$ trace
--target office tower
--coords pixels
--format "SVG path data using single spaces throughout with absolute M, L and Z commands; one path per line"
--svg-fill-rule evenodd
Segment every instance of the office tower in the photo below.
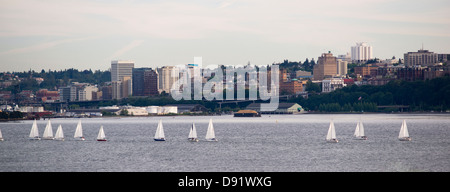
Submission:
M 337 59 L 337 75 L 342 76 L 343 76 L 347 75 L 348 67 L 347 69 L 348 62 L 346 61 L 340 60 L 342 59 Z
M 438 54 L 433 52 L 429 52 L 428 50 L 423 50 L 423 47 L 422 49 L 417 51 L 418 52 L 409 52 L 404 54 L 404 62 L 406 67 L 417 67 L 424 66 L 422 67 L 431 66 L 435 64 L 438 63 Z
M 122 89 L 121 98 L 129 98 L 127 97 L 131 96 L 132 92 L 132 81 L 131 76 L 124 76 L 121 81 L 122 83 Z
M 367 45 L 367 43 L 361 42 L 360 43 L 356 43 L 356 46 L 352 46 L 351 49 L 351 60 L 356 63 L 365 62 L 371 59 L 373 59 L 373 50 L 372 46 Z
M 122 78 L 126 76 L 132 77 L 132 71 L 134 67 L 134 62 L 132 61 L 119 61 L 115 60 L 117 61 L 111 61 L 111 81 L 120 81 L 121 79 Z
M 111 87 L 112 95 L 111 93 L 112 99 L 121 99 L 122 97 L 122 81 L 115 81 L 111 82 Z
M 314 80 L 321 80 L 335 76 L 337 73 L 337 60 L 330 51 L 327 53 L 323 53 L 321 57 L 318 58 L 318 62 L 317 63 L 314 67 L 313 72 L 313 76 Z
M 134 62 L 132 61 L 119 61 L 115 60 L 117 61 L 111 61 L 111 82 L 115 82 L 116 88 L 114 88 L 114 84 L 113 87 L 113 99 L 117 99 L 126 98 L 132 95 L 132 80 L 131 82 L 133 67 L 134 69 Z M 119 81 L 121 81 L 121 89 L 123 89 L 119 91 L 118 84 Z M 130 80 L 126 82 L 122 82 L 126 80 L 124 79 L 126 79 Z M 115 93 L 114 94 L 114 89 L 117 92 Z
M 134 69 L 133 70 L 133 77 L 132 81 L 133 93 L 134 96 L 146 96 L 155 95 L 159 94 L 158 87 L 159 86 L 158 81 L 158 72 L 150 68 L 136 68 Z
M 103 100 L 108 100 L 112 99 L 112 86 L 110 83 L 109 85 L 103 86 L 102 89 L 102 96 Z
M 159 78 L 159 88 L 160 92 L 164 92 L 163 91 L 168 94 L 169 94 L 172 92 L 170 91 L 173 85 L 173 84 L 177 82 L 179 78 L 179 68 L 178 68 L 174 66 L 165 66 L 161 68 L 156 69 L 158 70 Z

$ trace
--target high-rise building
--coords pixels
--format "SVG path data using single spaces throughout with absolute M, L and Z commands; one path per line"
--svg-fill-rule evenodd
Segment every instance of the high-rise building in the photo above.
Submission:
M 347 75 L 348 67 L 347 69 L 348 63 L 347 61 L 340 60 L 342 59 L 337 59 L 337 75 L 342 76 L 343 76 Z
M 422 50 L 418 50 L 418 52 L 409 52 L 404 54 L 404 62 L 406 67 L 417 67 L 424 66 L 422 67 L 431 66 L 435 64 L 438 63 L 438 54 L 433 52 L 430 52 L 427 50 L 420 49 Z
M 165 66 L 161 68 L 159 68 L 157 69 L 159 76 L 159 88 L 160 92 L 164 92 L 169 94 L 172 92 L 170 91 L 173 85 L 173 84 L 177 82 L 179 78 L 179 68 L 174 66 Z
M 373 50 L 372 46 L 367 45 L 367 43 L 361 42 L 360 43 L 356 43 L 356 46 L 352 46 L 351 49 L 351 60 L 354 62 L 358 63 L 367 61 L 371 59 L 373 59 Z
M 103 100 L 108 100 L 112 99 L 112 87 L 110 83 L 109 85 L 103 86 L 102 89 L 102 96 Z
M 118 87 L 114 88 L 114 83 L 113 85 L 113 93 L 112 95 L 113 99 L 117 99 L 126 98 L 131 95 L 132 95 L 132 73 L 134 66 L 134 62 L 132 61 L 119 61 L 115 60 L 117 61 L 111 61 L 111 80 L 113 83 L 116 82 L 115 84 L 117 87 L 120 80 L 121 88 L 120 92 Z M 114 92 L 115 90 L 116 92 L 115 94 Z M 128 82 L 123 82 L 126 81 Z
M 127 97 L 131 96 L 132 92 L 132 81 L 131 76 L 124 76 L 121 81 L 122 83 L 122 87 L 121 98 L 129 98 Z
M 326 78 L 330 78 L 336 75 L 337 73 L 337 60 L 330 51 L 329 53 L 323 53 L 321 57 L 318 58 L 318 62 L 317 63 L 314 67 L 313 72 L 313 76 L 314 80 L 322 80 Z
M 126 76 L 132 77 L 132 71 L 134 67 L 134 62 L 132 61 L 120 61 L 114 60 L 116 61 L 111 61 L 111 81 L 120 81 L 121 79 L 122 78 Z
M 111 83 L 111 87 L 112 95 L 111 93 L 112 99 L 122 99 L 122 81 L 112 81 Z
M 146 96 L 155 95 L 159 94 L 158 87 L 159 86 L 158 79 L 158 75 L 157 71 L 153 70 L 150 68 L 136 68 L 134 69 L 133 70 L 133 78 L 132 82 L 133 90 L 133 95 L 136 96 Z

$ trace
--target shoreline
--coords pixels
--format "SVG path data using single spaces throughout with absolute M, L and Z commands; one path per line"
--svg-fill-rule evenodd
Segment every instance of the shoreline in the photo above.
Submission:
M 361 115 L 368 114 L 366 115 L 373 114 L 399 114 L 422 115 L 450 115 L 450 113 L 448 112 L 396 112 L 392 113 L 374 112 L 307 112 L 303 113 L 283 114 L 262 114 L 262 116 L 280 115 L 284 116 L 285 114 L 286 116 L 293 115 L 333 115 L 337 114 L 346 115 L 350 115 L 361 114 Z M 234 115 L 232 114 L 223 114 L 219 115 L 215 114 L 210 114 L 194 115 L 181 114 L 177 115 L 159 115 L 137 116 L 106 116 L 84 117 L 52 117 L 40 118 L 45 120 L 48 119 L 75 119 L 98 118 L 122 118 L 143 117 L 172 117 L 183 116 L 181 117 L 190 116 L 199 116 L 206 117 L 211 116 Z M 29 120 L 34 120 L 32 119 L 0 119 L 0 123 L 7 122 L 13 122 Z

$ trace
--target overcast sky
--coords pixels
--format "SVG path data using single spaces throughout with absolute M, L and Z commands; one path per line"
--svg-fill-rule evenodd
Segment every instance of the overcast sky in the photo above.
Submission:
M 319 57 L 324 52 L 331 51 L 334 55 L 345 54 L 357 42 L 366 42 L 373 46 L 374 56 L 378 58 L 403 57 L 403 53 L 420 49 L 423 43 L 425 49 L 439 53 L 450 53 L 450 0 L 429 0 L 425 1 L 411 0 L 314 0 L 307 1 L 291 0 L 220 0 L 169 1 L 157 0 L 152 1 L 72 0 L 0 0 L 0 71 L 57 70 L 71 68 L 79 69 L 106 70 L 110 67 L 111 60 L 135 60 L 135 67 L 154 67 L 192 63 L 195 56 L 203 56 L 203 66 L 212 64 L 241 65 L 249 63 L 260 65 L 281 62 L 285 59 L 296 61 Z

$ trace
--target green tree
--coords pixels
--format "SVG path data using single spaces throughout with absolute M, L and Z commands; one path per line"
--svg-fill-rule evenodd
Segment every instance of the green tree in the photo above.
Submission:
M 321 86 L 318 84 L 314 83 L 313 84 L 311 80 L 308 80 L 307 84 L 306 85 L 306 91 L 311 92 L 320 93 L 321 91 Z
M 122 109 L 120 113 L 120 116 L 128 116 L 129 114 L 128 110 L 124 109 Z

